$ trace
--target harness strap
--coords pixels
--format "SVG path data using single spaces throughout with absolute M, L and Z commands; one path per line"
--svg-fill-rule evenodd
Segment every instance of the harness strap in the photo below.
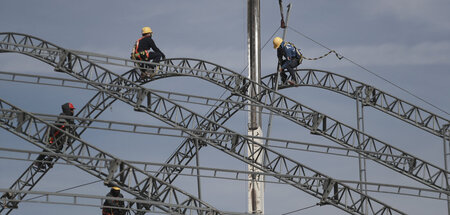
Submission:
M 49 143 L 51 143 L 51 145 L 54 141 L 54 137 L 56 137 L 60 132 L 60 130 L 58 130 L 51 136 L 53 137 L 50 137 Z M 60 129 L 64 129 L 65 127 L 63 124 L 60 128 Z
M 142 55 L 146 56 L 146 60 L 147 59 L 149 58 L 149 54 L 148 50 L 146 50 L 139 52 L 138 51 L 140 40 L 141 40 L 146 37 L 147 37 L 149 36 L 144 36 L 142 37 L 136 41 L 135 48 L 135 54 L 134 52 L 135 57 L 139 58 L 139 60 L 142 60 Z

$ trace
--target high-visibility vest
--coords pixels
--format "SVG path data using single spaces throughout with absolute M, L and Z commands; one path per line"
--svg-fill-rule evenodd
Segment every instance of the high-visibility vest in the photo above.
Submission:
M 142 37 L 136 41 L 135 45 L 134 45 L 131 58 L 137 60 L 143 60 L 148 61 L 149 57 L 149 53 L 148 50 L 144 50 L 140 52 L 138 52 L 139 44 L 139 42 L 144 38 L 148 36 L 144 36 Z

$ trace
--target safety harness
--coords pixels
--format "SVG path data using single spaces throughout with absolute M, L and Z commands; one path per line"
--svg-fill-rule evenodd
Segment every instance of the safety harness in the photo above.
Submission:
M 285 44 L 286 46 L 286 43 L 292 45 L 290 46 L 294 47 L 297 53 L 300 57 L 299 62 L 299 64 L 301 64 L 303 59 L 310 60 L 318 60 L 323 58 L 327 56 L 332 53 L 334 53 L 339 60 L 343 59 L 343 56 L 339 55 L 335 50 L 331 50 L 325 54 L 319 57 L 311 58 L 305 57 L 295 46 L 295 45 L 289 42 L 285 42 Z
M 298 60 L 299 66 L 302 62 L 303 58 L 304 58 L 302 54 L 299 50 L 299 49 L 296 48 L 294 44 L 289 42 L 285 42 L 284 45 L 285 46 L 288 44 L 292 46 L 295 50 L 297 53 L 299 57 L 299 62 Z
M 58 130 L 52 135 L 51 136 L 49 140 L 49 143 L 52 144 L 53 144 L 55 140 L 55 136 L 56 137 L 59 135 L 60 131 L 60 130 Z M 65 126 L 66 125 L 63 125 L 59 128 L 63 130 L 64 130 Z
M 141 60 L 148 61 L 149 59 L 149 54 L 148 50 L 144 50 L 140 52 L 138 52 L 138 49 L 140 41 L 146 37 L 148 37 L 149 36 L 144 36 L 137 40 L 133 48 L 131 55 L 131 59 L 136 60 Z

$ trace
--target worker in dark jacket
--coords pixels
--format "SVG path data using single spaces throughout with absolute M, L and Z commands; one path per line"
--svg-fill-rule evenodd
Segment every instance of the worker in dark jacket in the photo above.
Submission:
M 53 125 L 60 129 L 50 128 L 48 139 L 48 147 L 55 150 L 59 152 L 63 149 L 64 145 L 70 141 L 70 138 L 62 132 L 59 129 L 74 134 L 74 129 L 73 127 L 74 123 L 73 119 L 63 118 L 68 116 L 71 117 L 74 115 L 74 107 L 72 103 L 66 103 L 61 106 L 63 112 L 59 115 L 63 117 L 58 117 L 58 120 Z M 44 163 L 51 167 L 52 167 L 52 161 L 54 157 L 52 156 L 47 156 L 42 154 L 38 156 L 34 164 L 40 169 Z
M 126 214 L 126 210 L 124 209 L 113 208 L 103 207 L 102 210 L 102 215 L 124 215 Z M 103 206 L 107 206 L 124 208 L 124 206 L 125 206 L 123 201 L 119 200 L 106 199 L 103 205 Z M 112 187 L 110 191 L 106 196 L 109 197 L 123 198 L 123 196 L 120 192 L 120 188 L 115 186 L 113 187 Z
M 145 27 L 143 28 L 142 29 L 142 37 L 138 40 L 137 40 L 133 49 L 132 58 L 132 59 L 144 61 L 151 61 L 155 63 L 159 63 L 161 59 L 165 59 L 165 55 L 164 54 L 156 45 L 153 39 L 152 38 L 153 32 L 150 27 Z M 148 68 L 153 71 L 153 73 L 157 72 L 156 70 L 155 72 L 155 66 L 151 65 L 147 67 L 143 64 L 139 64 L 139 67 L 143 68 Z M 150 76 L 150 73 L 144 69 L 141 69 L 141 78 L 145 77 L 146 76 Z M 154 51 L 149 51 L 152 50 Z
M 296 84 L 297 82 L 296 73 L 295 75 L 294 69 L 300 64 L 302 60 L 302 56 L 299 50 L 291 43 L 283 41 L 281 37 L 275 37 L 273 41 L 274 49 L 277 49 L 278 64 L 279 66 L 278 72 L 280 72 L 281 79 L 283 84 L 285 85 L 289 83 L 290 84 Z M 290 73 L 292 80 L 287 82 L 287 75 L 284 73 L 287 71 Z

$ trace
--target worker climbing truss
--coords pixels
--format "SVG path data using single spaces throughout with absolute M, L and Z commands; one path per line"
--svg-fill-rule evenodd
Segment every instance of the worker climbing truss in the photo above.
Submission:
M 248 138 L 226 128 L 222 125 L 245 105 L 245 101 L 252 101 L 269 110 L 310 130 L 359 153 L 375 161 L 434 189 L 446 191 L 448 184 L 447 172 L 441 168 L 370 136 L 299 103 L 272 90 L 273 77 L 269 79 L 268 84 L 260 85 L 263 90 L 254 97 L 246 96 L 247 89 L 254 89 L 257 84 L 230 70 L 208 62 L 192 59 L 168 59 L 161 66 L 161 72 L 151 80 L 175 76 L 192 76 L 204 79 L 228 90 L 231 95 L 226 99 L 222 100 L 208 116 L 203 117 L 177 104 L 161 95 L 141 86 L 145 82 L 137 84 L 138 78 L 137 71 L 133 69 L 121 76 L 115 74 L 92 62 L 109 63 L 109 59 L 100 55 L 94 56 L 88 53 L 79 53 L 64 49 L 28 35 L 9 33 L 2 33 L 3 39 L 0 45 L 0 52 L 15 52 L 28 55 L 51 65 L 56 71 L 66 73 L 100 91 L 78 112 L 77 116 L 95 119 L 117 99 L 132 106 L 135 110 L 146 113 L 176 128 L 196 128 L 198 131 L 185 131 L 189 135 L 168 160 L 167 164 L 187 165 L 201 147 L 208 144 L 240 160 L 264 171 L 276 174 L 279 179 L 320 199 L 322 204 L 330 204 L 350 213 L 363 214 L 361 207 L 362 203 L 370 202 L 372 214 L 401 214 L 403 213 L 336 180 L 303 165 L 269 148 L 263 147 L 258 151 L 252 152 L 252 156 L 248 157 L 244 154 L 244 150 L 251 149 L 251 144 L 257 144 Z M 377 98 L 390 96 L 365 85 L 367 90 L 367 99 L 382 110 L 388 109 L 388 113 L 412 124 L 412 112 L 416 116 L 414 125 L 421 127 L 436 135 L 442 135 L 443 125 L 449 121 L 398 99 L 386 107 L 381 103 L 377 103 Z M 169 168 L 165 166 L 156 174 L 156 178 L 163 174 L 162 183 L 155 187 L 155 193 L 142 199 L 150 198 L 161 189 L 174 181 L 183 168 Z M 118 61 L 111 64 L 134 67 L 134 63 L 126 59 L 114 59 Z M 340 90 L 353 86 L 351 80 L 337 85 Z M 291 176 L 318 177 L 314 180 L 294 180 Z M 348 142 L 362 134 L 363 140 L 357 139 L 357 148 Z M 261 155 L 268 161 L 266 165 L 254 162 Z M 332 79 L 329 74 L 325 80 L 315 83 L 324 83 L 324 87 Z M 351 196 L 352 202 L 344 202 L 342 198 Z M 393 112 L 393 105 L 403 111 Z M 403 106 L 414 107 L 405 112 Z M 19 115 L 13 119 L 21 121 Z M 21 179 L 14 184 L 20 184 Z M 92 56 L 97 59 L 88 58 Z

